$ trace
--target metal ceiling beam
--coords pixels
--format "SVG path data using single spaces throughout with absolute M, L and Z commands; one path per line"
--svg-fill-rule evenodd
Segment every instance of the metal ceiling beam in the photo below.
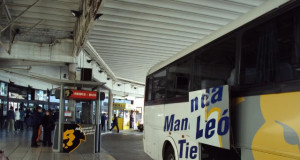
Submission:
M 105 36 L 92 36 L 91 34 L 90 39 L 93 40 L 97 39 L 102 40 L 107 40 L 118 41 L 132 43 L 137 43 L 153 45 L 159 46 L 170 47 L 175 47 L 180 48 L 178 47 L 185 48 L 191 44 L 174 44 L 165 42 L 165 43 L 158 42 L 154 41 L 140 40 L 136 39 L 124 38 L 119 37 Z
M 171 48 L 156 46 L 147 45 L 131 43 L 127 43 L 123 42 L 123 43 L 112 41 L 107 41 L 101 40 L 103 41 L 98 41 L 94 43 L 93 41 L 89 41 L 93 44 L 94 47 L 108 46 L 112 48 L 124 48 L 129 47 L 149 50 L 149 49 L 153 51 L 154 50 L 170 52 L 175 53 L 179 52 L 182 49 L 176 48 Z
M 199 15 L 197 19 L 187 19 L 183 17 L 172 17 L 164 15 L 158 15 L 154 13 L 145 13 L 142 11 L 131 11 L 106 7 L 104 7 L 100 9 L 100 13 L 102 13 L 105 15 L 118 16 L 143 20 L 147 20 L 153 22 L 161 22 L 171 24 L 182 25 L 187 26 L 194 27 L 198 28 L 200 26 L 204 28 L 205 29 L 209 29 L 213 30 L 217 29 L 223 25 L 228 23 L 230 21 L 222 18 L 203 16 L 204 15 Z
M 108 49 L 110 48 L 117 49 L 130 51 L 131 50 L 138 51 L 142 53 L 145 51 L 148 52 L 152 52 L 153 54 L 154 49 L 148 48 L 135 47 L 127 46 L 110 45 L 100 44 L 96 44 L 98 45 L 93 45 L 97 50 L 101 51 L 101 49 Z M 159 50 L 155 50 L 155 53 L 160 53 L 157 55 L 164 54 L 173 54 L 178 53 L 173 51 Z
M 154 0 L 150 1 L 146 0 L 121 0 L 131 3 L 141 5 L 143 5 L 147 7 L 149 6 L 162 8 L 175 10 L 187 12 L 212 16 L 226 18 L 234 19 L 241 15 L 241 13 L 245 13 L 244 9 L 243 12 L 240 11 L 241 9 L 239 11 L 233 10 L 230 8 L 226 8 L 220 7 L 218 8 L 214 7 L 219 5 L 216 4 L 212 5 L 209 6 L 205 5 L 193 5 L 188 3 L 184 3 L 172 0 L 173 1 L 167 0 L 162 1 L 160 0 Z M 209 0 L 211 1 L 213 0 Z
M 129 23 L 124 23 L 109 21 L 101 19 L 101 21 L 97 21 L 94 26 L 93 31 L 97 31 L 98 30 L 98 26 L 113 27 L 122 28 L 129 29 L 137 31 L 141 31 L 161 34 L 161 33 L 169 35 L 178 36 L 180 36 L 192 38 L 198 38 L 198 37 L 206 35 L 207 34 L 203 34 L 192 32 L 188 30 L 183 30 L 185 31 L 179 30 L 174 30 L 170 28 L 168 29 L 160 28 L 156 26 L 145 26 L 133 24 L 128 22 Z
M 153 41 L 158 42 L 175 44 L 184 45 L 189 45 L 193 43 L 202 38 L 203 38 L 203 36 L 198 39 L 193 38 L 179 37 L 175 38 L 175 36 L 172 36 L 161 34 L 161 38 L 160 39 L 159 34 L 151 33 L 141 32 L 136 31 L 136 35 L 135 32 L 130 32 L 129 30 L 125 29 L 121 29 L 117 30 L 114 32 L 109 32 L 112 30 L 108 28 L 107 29 L 103 29 L 102 33 L 101 31 L 100 31 L 91 33 L 90 37 L 97 36 L 104 37 L 102 36 L 116 37 L 132 39 L 141 40 Z M 119 34 L 118 32 L 119 30 Z M 127 30 L 127 34 L 126 32 Z
M 54 15 L 50 13 L 44 13 L 32 12 L 28 11 L 21 16 L 23 17 L 37 19 L 41 19 L 42 17 L 42 19 L 55 21 L 67 23 L 72 23 L 74 26 L 74 22 L 76 21 L 76 19 L 73 15 L 72 17 L 70 12 L 70 15 L 66 16 L 62 15 Z M 12 15 L 13 16 L 19 15 L 22 12 L 15 10 L 14 11 Z
M 198 13 L 194 13 L 192 12 L 166 8 L 160 7 L 154 7 L 136 4 L 126 2 L 122 2 L 114 0 L 109 0 L 105 5 L 105 7 L 120 9 L 124 9 L 125 10 L 141 12 L 153 14 L 169 16 L 170 17 L 184 18 L 193 20 L 197 20 L 198 19 L 200 15 L 207 16 L 212 18 L 216 17 L 217 18 L 221 18 L 229 20 L 232 20 L 238 17 L 240 15 L 226 13 L 212 12 L 208 9 L 207 8 L 199 9 Z
M 74 28 L 74 22 L 61 22 L 53 20 L 48 20 L 43 23 L 44 25 L 57 26 L 56 30 L 60 30 L 60 27 L 65 28 L 65 27 L 70 28 L 68 27 L 73 28 Z M 21 24 L 23 23 L 27 24 L 26 23 L 34 24 L 39 23 L 37 22 L 41 19 L 39 18 L 34 18 L 22 17 L 22 19 L 20 19 L 16 22 L 20 22 Z
M 40 3 L 36 6 L 51 8 L 56 9 L 56 8 L 60 9 L 69 10 L 78 10 L 78 8 L 79 0 L 74 1 L 70 3 L 69 2 L 55 1 L 55 2 L 52 0 L 44 0 L 43 3 Z M 31 5 L 34 1 L 35 0 L 22 0 L 18 1 L 13 1 L 13 3 L 7 3 L 8 6 L 20 6 L 27 7 Z
M 198 1 L 192 0 L 177 0 L 175 1 L 186 3 L 193 5 L 205 6 L 218 9 L 226 10 L 230 10 L 236 12 L 242 13 L 246 13 L 254 7 L 256 6 L 251 6 L 246 4 L 236 3 L 228 1 L 210 0 L 196 0 Z
M 30 9 L 30 12 L 37 13 L 49 14 L 53 15 L 62 16 L 68 16 L 73 18 L 73 16 L 71 14 L 69 9 L 52 8 L 41 6 L 36 5 L 35 7 Z M 18 11 L 23 11 L 26 7 L 27 6 L 12 4 L 9 6 L 11 10 Z
M 1 33 L 12 24 L 16 21 L 25 13 L 31 8 L 35 6 L 40 0 L 36 0 L 33 4 L 29 6 L 22 12 L 14 19 L 9 22 L 6 26 L 1 29 L 0 33 Z
M 139 18 L 125 17 L 122 15 L 116 15 L 118 16 L 106 14 L 101 17 L 100 24 L 98 25 L 101 25 L 101 20 L 106 21 L 111 21 L 119 23 L 123 23 L 127 24 L 129 23 L 135 25 L 143 26 L 150 27 L 148 26 L 153 26 L 157 28 L 161 28 L 169 30 L 174 30 L 178 31 L 195 33 L 200 34 L 207 34 L 213 32 L 216 27 L 208 28 L 209 24 L 208 26 L 202 25 L 201 27 L 201 25 L 197 27 L 185 25 L 184 23 L 178 24 L 163 22 L 157 21 L 153 21 L 141 19 Z
M 102 56 L 105 61 L 110 62 L 115 62 L 113 61 L 117 62 L 122 63 L 122 61 L 127 62 L 138 62 L 139 64 L 146 63 L 146 62 L 150 64 L 153 64 L 161 61 L 161 59 L 148 59 L 144 58 L 143 60 L 143 58 L 139 59 L 135 59 L 134 57 L 118 56 L 113 56 L 115 57 L 109 56 Z
M 11 14 L 9 10 L 5 0 L 3 0 L 2 4 L 3 2 L 2 6 L 3 5 L 5 13 L 9 21 L 13 20 L 12 19 Z
M 89 41 L 94 44 L 105 42 L 105 43 L 120 44 L 126 45 L 129 44 L 129 46 L 132 45 L 137 47 L 140 46 L 146 46 L 155 48 L 159 47 L 160 49 L 161 47 L 164 48 L 168 49 L 170 48 L 178 50 L 181 50 L 185 48 L 184 46 L 172 45 L 168 45 L 154 44 L 146 43 L 138 41 L 133 42 L 131 41 L 132 42 L 127 42 L 123 40 L 113 39 L 114 40 L 110 39 L 104 39 L 100 37 L 97 37 L 93 38 L 89 37 Z
M 66 30 L 66 28 L 68 28 L 68 32 L 71 27 L 73 32 L 74 28 L 74 23 L 68 23 L 55 21 L 47 20 L 48 21 L 44 21 L 42 25 L 41 23 L 41 26 L 45 26 L 45 28 L 52 28 L 58 31 L 61 30 Z M 18 24 L 20 26 L 24 26 L 24 25 L 28 27 L 29 25 L 29 27 L 39 22 L 41 19 L 34 18 L 30 18 L 22 17 L 24 18 L 20 19 L 15 23 L 13 24 L 17 25 Z M 48 26 L 50 27 L 47 27 Z
M 264 0 L 253 0 L 249 1 L 241 0 L 227 0 L 229 1 L 241 4 L 245 4 L 251 6 L 258 6 L 262 4 L 263 2 L 264 4 Z
M 148 58 L 152 57 L 158 59 L 167 58 L 173 56 L 171 55 L 175 55 L 175 53 L 173 54 L 156 54 L 155 53 L 156 52 L 140 52 L 124 50 L 115 49 L 113 48 L 110 49 L 106 48 L 108 49 L 103 49 L 99 50 L 100 57 L 101 56 L 121 56 L 128 57 L 132 56 L 136 58 L 137 58 L 137 56 Z
M 56 62 L 42 61 L 38 61 L 22 60 L 5 59 L 1 59 L 3 60 L 0 60 L 0 68 L 7 68 L 19 66 L 66 66 L 67 63 L 61 62 Z

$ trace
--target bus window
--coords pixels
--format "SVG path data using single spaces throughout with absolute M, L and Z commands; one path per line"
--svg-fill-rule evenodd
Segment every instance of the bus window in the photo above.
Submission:
M 192 71 L 192 66 L 193 60 L 190 56 L 178 62 L 176 62 L 170 65 L 168 69 L 167 80 L 167 99 L 177 98 L 184 97 L 188 100 L 188 96 L 190 83 L 190 79 Z
M 300 72 L 298 71 L 299 65 L 299 49 L 297 53 L 297 42 L 299 46 L 300 30 L 299 28 L 300 24 L 300 16 L 291 12 L 290 12 L 258 26 L 245 32 L 242 38 L 242 52 L 241 75 L 241 84 L 268 84 L 278 82 L 282 82 L 291 80 L 295 79 L 299 79 Z
M 147 80 L 146 85 L 147 83 L 146 90 L 146 95 L 145 98 L 146 96 L 146 101 L 151 101 L 152 99 L 152 95 L 151 97 L 152 93 L 152 78 L 147 78 Z
M 194 72 L 194 80 L 193 84 L 194 84 L 193 90 L 197 90 L 202 89 L 218 86 L 224 85 L 226 84 L 233 85 L 235 77 L 235 70 L 236 42 L 235 37 L 231 37 L 231 38 L 223 40 L 222 42 L 215 45 L 211 46 L 204 50 L 196 53 L 195 59 Z
M 161 101 L 165 99 L 166 91 L 166 69 L 163 70 L 153 74 L 153 76 L 152 85 L 153 85 L 151 94 L 152 100 L 157 101 Z

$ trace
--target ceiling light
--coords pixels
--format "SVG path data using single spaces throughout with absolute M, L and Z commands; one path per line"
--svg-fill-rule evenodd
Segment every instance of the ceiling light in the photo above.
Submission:
M 87 60 L 87 63 L 90 63 L 94 60 Z
M 98 20 L 103 14 L 96 14 L 94 20 Z
M 79 11 L 71 10 L 72 15 L 75 17 L 80 18 L 81 14 L 82 16 L 82 11 Z

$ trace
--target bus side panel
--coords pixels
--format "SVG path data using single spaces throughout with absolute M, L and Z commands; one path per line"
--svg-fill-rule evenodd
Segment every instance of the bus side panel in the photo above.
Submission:
M 191 109 L 190 111 L 190 105 L 188 102 L 180 103 L 166 104 L 165 107 L 165 116 L 164 123 L 166 123 L 167 115 L 168 117 L 168 122 L 170 122 L 171 118 L 170 118 L 173 114 L 174 116 L 173 124 L 170 123 L 170 125 L 164 124 L 170 127 L 168 131 L 166 127 L 165 134 L 166 137 L 171 136 L 174 141 L 176 145 L 177 146 L 173 146 L 174 150 L 177 150 L 178 155 L 177 156 L 179 160 L 199 159 L 199 147 L 198 143 L 193 140 L 192 141 L 193 137 L 190 137 L 189 130 L 191 118 L 190 120 Z M 190 153 L 192 147 L 197 149 L 197 153 L 191 154 Z M 186 123 L 186 118 L 188 121 L 188 123 Z M 179 128 L 178 126 L 179 123 Z
M 162 140 L 163 142 L 164 137 L 162 132 L 163 130 L 164 105 L 162 104 L 163 105 L 146 106 L 145 108 L 144 127 L 144 149 L 147 154 L 152 158 L 155 160 L 159 160 L 161 156 L 161 152 L 160 148 L 161 144 L 160 144 Z
M 235 132 L 235 137 L 238 146 L 241 146 L 242 152 L 242 160 L 249 160 L 254 159 L 258 160 L 263 159 L 300 159 L 300 124 L 299 126 L 300 118 L 300 92 L 289 92 L 291 93 L 272 94 L 257 96 L 251 96 L 239 98 L 236 101 L 238 105 L 234 109 L 234 117 L 235 119 L 233 123 Z M 252 150 L 252 152 L 248 151 Z

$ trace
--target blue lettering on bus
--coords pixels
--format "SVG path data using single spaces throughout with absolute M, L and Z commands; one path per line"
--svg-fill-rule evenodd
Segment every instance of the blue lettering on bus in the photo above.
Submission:
M 223 86 L 219 87 L 217 87 L 210 89 L 206 89 L 206 93 L 201 95 L 201 108 L 208 107 L 213 104 L 218 103 L 216 102 L 222 101 L 223 91 Z M 196 96 L 193 100 L 192 98 L 190 103 L 191 105 L 191 112 L 197 111 L 198 110 L 199 98 L 197 97 Z M 211 94 L 210 95 L 210 90 L 212 90 Z
M 170 115 L 172 116 L 165 116 L 164 131 L 172 131 L 187 130 L 188 128 L 189 123 L 188 122 L 188 118 L 184 118 L 180 120 L 181 119 L 176 119 L 174 122 L 175 116 L 175 114 Z
M 186 159 L 190 158 L 191 159 L 195 159 L 197 158 L 198 148 L 197 146 L 191 146 L 190 148 L 189 144 L 190 143 L 186 141 L 186 139 L 183 139 L 178 141 L 179 145 L 179 158 L 183 158 L 183 156 L 184 154 Z M 184 149 L 185 147 L 185 150 Z M 184 153 L 185 152 L 185 155 Z
M 226 135 L 229 131 L 229 117 L 225 115 L 228 113 L 228 109 L 226 109 L 225 111 L 224 109 L 222 116 L 216 125 L 217 120 L 215 119 L 210 119 L 207 123 L 206 121 L 205 127 L 203 126 L 201 126 L 201 116 L 198 116 L 197 119 L 196 135 L 196 139 L 202 138 L 204 133 L 205 138 L 208 139 L 214 136 L 216 132 L 219 136 L 221 136 Z M 217 129 L 216 127 L 217 125 Z
M 167 116 L 165 117 L 164 130 L 164 131 L 168 130 L 166 131 L 172 131 L 173 130 L 173 126 L 174 118 L 175 114 L 172 114 L 170 117 L 170 120 L 169 117 L 170 116 Z

